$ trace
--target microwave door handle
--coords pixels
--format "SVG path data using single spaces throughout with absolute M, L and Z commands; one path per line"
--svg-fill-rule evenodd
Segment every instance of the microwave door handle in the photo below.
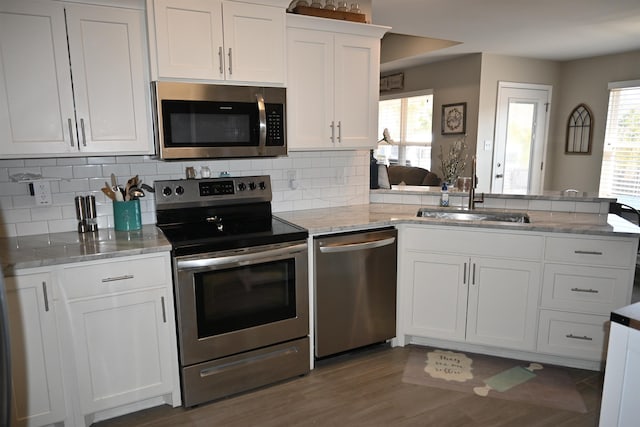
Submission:
M 266 145 L 267 128 L 266 121 L 266 113 L 264 99 L 261 93 L 256 94 L 258 107 L 260 136 L 259 137 L 259 150 L 263 150 Z

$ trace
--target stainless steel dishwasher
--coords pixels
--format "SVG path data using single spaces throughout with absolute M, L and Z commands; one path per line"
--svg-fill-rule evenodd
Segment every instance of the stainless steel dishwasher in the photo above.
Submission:
M 394 338 L 396 334 L 396 282 L 397 260 L 397 229 L 391 227 L 387 228 L 314 237 L 315 266 L 314 270 L 315 298 L 315 356 L 319 358 Z

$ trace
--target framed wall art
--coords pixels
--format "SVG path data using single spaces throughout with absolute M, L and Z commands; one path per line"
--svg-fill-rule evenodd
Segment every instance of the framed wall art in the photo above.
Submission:
M 442 105 L 441 135 L 457 135 L 466 133 L 466 112 L 467 102 L 451 104 Z

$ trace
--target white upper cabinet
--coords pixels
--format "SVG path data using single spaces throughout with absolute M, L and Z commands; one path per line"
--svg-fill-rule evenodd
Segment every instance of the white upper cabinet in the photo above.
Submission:
M 289 15 L 287 36 L 288 144 L 290 150 L 354 149 L 373 148 L 377 140 L 380 39 L 388 27 L 359 24 Z
M 218 0 L 149 0 L 147 4 L 149 19 L 153 18 L 153 25 L 148 26 L 156 31 L 149 38 L 155 42 L 155 54 L 157 58 L 157 68 L 154 72 L 154 78 L 195 79 L 234 83 L 262 83 L 274 85 L 283 85 L 285 80 L 285 8 Z
M 50 153 L 69 153 L 78 149 L 71 145 L 71 133 L 75 134 L 75 122 L 70 69 L 68 55 L 63 4 L 53 2 L 30 2 L 17 0 L 0 2 L 0 156 L 30 155 Z M 74 145 L 77 139 L 73 136 Z
M 148 154 L 154 152 L 149 130 L 150 121 L 149 84 L 143 11 L 128 9 L 33 0 L 20 1 L 8 0 L 0 3 L 0 157 L 80 156 L 90 154 Z

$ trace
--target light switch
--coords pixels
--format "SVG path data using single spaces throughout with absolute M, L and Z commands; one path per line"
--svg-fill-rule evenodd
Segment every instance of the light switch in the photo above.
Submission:
M 487 151 L 491 151 L 492 147 L 492 141 L 490 140 L 485 140 L 484 143 L 484 150 Z

